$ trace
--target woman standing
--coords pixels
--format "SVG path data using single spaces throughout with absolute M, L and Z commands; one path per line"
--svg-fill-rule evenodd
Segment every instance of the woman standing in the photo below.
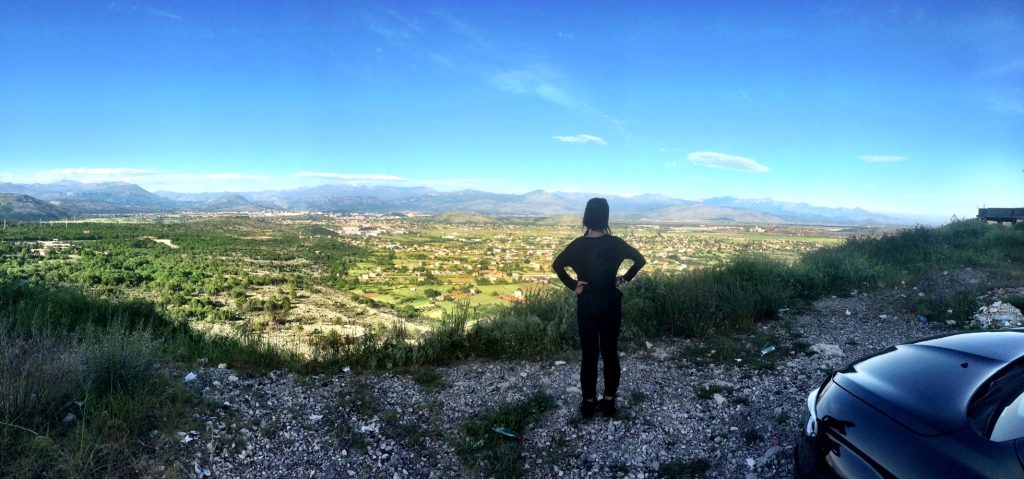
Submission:
M 580 410 L 583 418 L 592 418 L 598 406 L 609 418 L 615 414 L 615 401 L 620 375 L 617 346 L 621 325 L 621 293 L 616 286 L 630 281 L 646 263 L 642 254 L 623 240 L 611 234 L 609 226 L 609 206 L 605 198 L 593 198 L 587 203 L 583 218 L 584 235 L 573 240 L 554 260 L 553 267 L 560 280 L 577 294 L 577 321 L 581 343 L 582 357 L 580 376 L 582 395 Z M 603 359 L 605 388 L 603 397 L 598 403 L 596 395 L 597 365 L 599 352 Z M 620 265 L 627 258 L 634 263 L 622 277 L 616 277 Z M 572 268 L 576 276 L 574 280 L 566 270 L 567 266 Z

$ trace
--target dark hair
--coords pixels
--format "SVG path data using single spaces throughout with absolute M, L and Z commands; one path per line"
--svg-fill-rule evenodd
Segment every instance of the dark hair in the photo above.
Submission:
M 602 231 L 606 233 L 610 233 L 609 222 L 609 206 L 607 200 L 603 198 L 592 198 L 587 203 L 582 221 L 583 225 L 586 229 L 586 232 L 590 232 L 591 230 Z

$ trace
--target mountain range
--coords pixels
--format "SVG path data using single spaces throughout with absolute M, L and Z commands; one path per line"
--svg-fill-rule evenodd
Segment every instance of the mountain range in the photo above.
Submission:
M 720 197 L 696 201 L 651 194 L 625 197 L 573 192 L 550 192 L 537 190 L 522 194 L 495 193 L 475 190 L 443 192 L 424 187 L 367 186 L 332 184 L 287 190 L 187 193 L 164 191 L 151 192 L 135 184 L 121 182 L 89 183 L 62 181 L 48 184 L 0 183 L 0 217 L 12 221 L 29 221 L 84 217 L 102 214 L 164 213 L 191 211 L 212 212 L 308 211 L 344 213 L 414 213 L 435 215 L 455 211 L 494 216 L 539 216 L 580 215 L 587 200 L 595 196 L 606 196 L 611 204 L 613 217 L 635 221 L 680 222 L 728 222 L 770 224 L 894 225 L 914 223 L 915 220 L 870 212 L 859 208 L 832 208 L 766 199 L 744 199 Z

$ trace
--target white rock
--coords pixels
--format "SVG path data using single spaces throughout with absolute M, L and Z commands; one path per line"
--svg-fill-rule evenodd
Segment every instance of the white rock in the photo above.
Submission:
M 781 451 L 782 451 L 782 447 L 776 445 L 768 449 L 757 461 L 757 466 L 763 466 L 774 456 Z
M 827 357 L 841 357 L 845 355 L 839 345 L 833 344 L 819 343 L 811 346 L 811 350 L 819 354 L 823 355 Z
M 221 363 L 217 365 L 218 369 L 227 369 L 227 364 L 225 363 Z
M 198 378 L 195 372 L 190 372 L 186 374 L 184 378 L 184 382 L 189 382 L 194 380 Z
M 65 424 L 69 424 L 74 422 L 77 418 L 74 414 L 70 413 L 69 413 L 64 417 L 63 421 Z
M 751 469 L 753 469 L 756 463 L 756 461 L 752 458 L 749 457 L 745 459 L 745 461 L 746 465 Z
M 726 398 L 720 394 L 719 393 L 715 393 L 712 398 L 714 398 L 713 399 L 717 405 L 722 405 L 726 400 Z
M 234 375 L 230 375 L 227 379 L 232 382 L 236 382 L 240 379 L 238 377 Z
M 309 417 L 310 420 L 314 422 L 320 421 L 323 417 L 323 415 L 311 414 Z
M 850 316 L 852 314 L 850 310 L 848 309 L 846 310 L 845 311 L 845 315 Z
M 194 469 L 197 475 L 201 477 L 207 477 L 212 475 L 211 471 L 207 468 L 199 464 L 197 460 L 194 463 Z
M 977 323 L 983 327 L 987 327 L 993 323 L 998 326 L 1006 326 L 1024 321 L 1024 316 L 1018 308 L 1008 303 L 1004 303 L 997 301 L 988 307 L 983 307 L 975 314 L 973 318 Z

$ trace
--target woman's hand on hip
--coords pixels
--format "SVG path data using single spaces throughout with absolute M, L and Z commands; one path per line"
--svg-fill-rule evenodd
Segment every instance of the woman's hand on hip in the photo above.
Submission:
M 590 283 L 583 281 L 577 281 L 577 283 L 576 287 L 574 291 L 577 295 L 581 294 L 583 291 L 585 286 Z

